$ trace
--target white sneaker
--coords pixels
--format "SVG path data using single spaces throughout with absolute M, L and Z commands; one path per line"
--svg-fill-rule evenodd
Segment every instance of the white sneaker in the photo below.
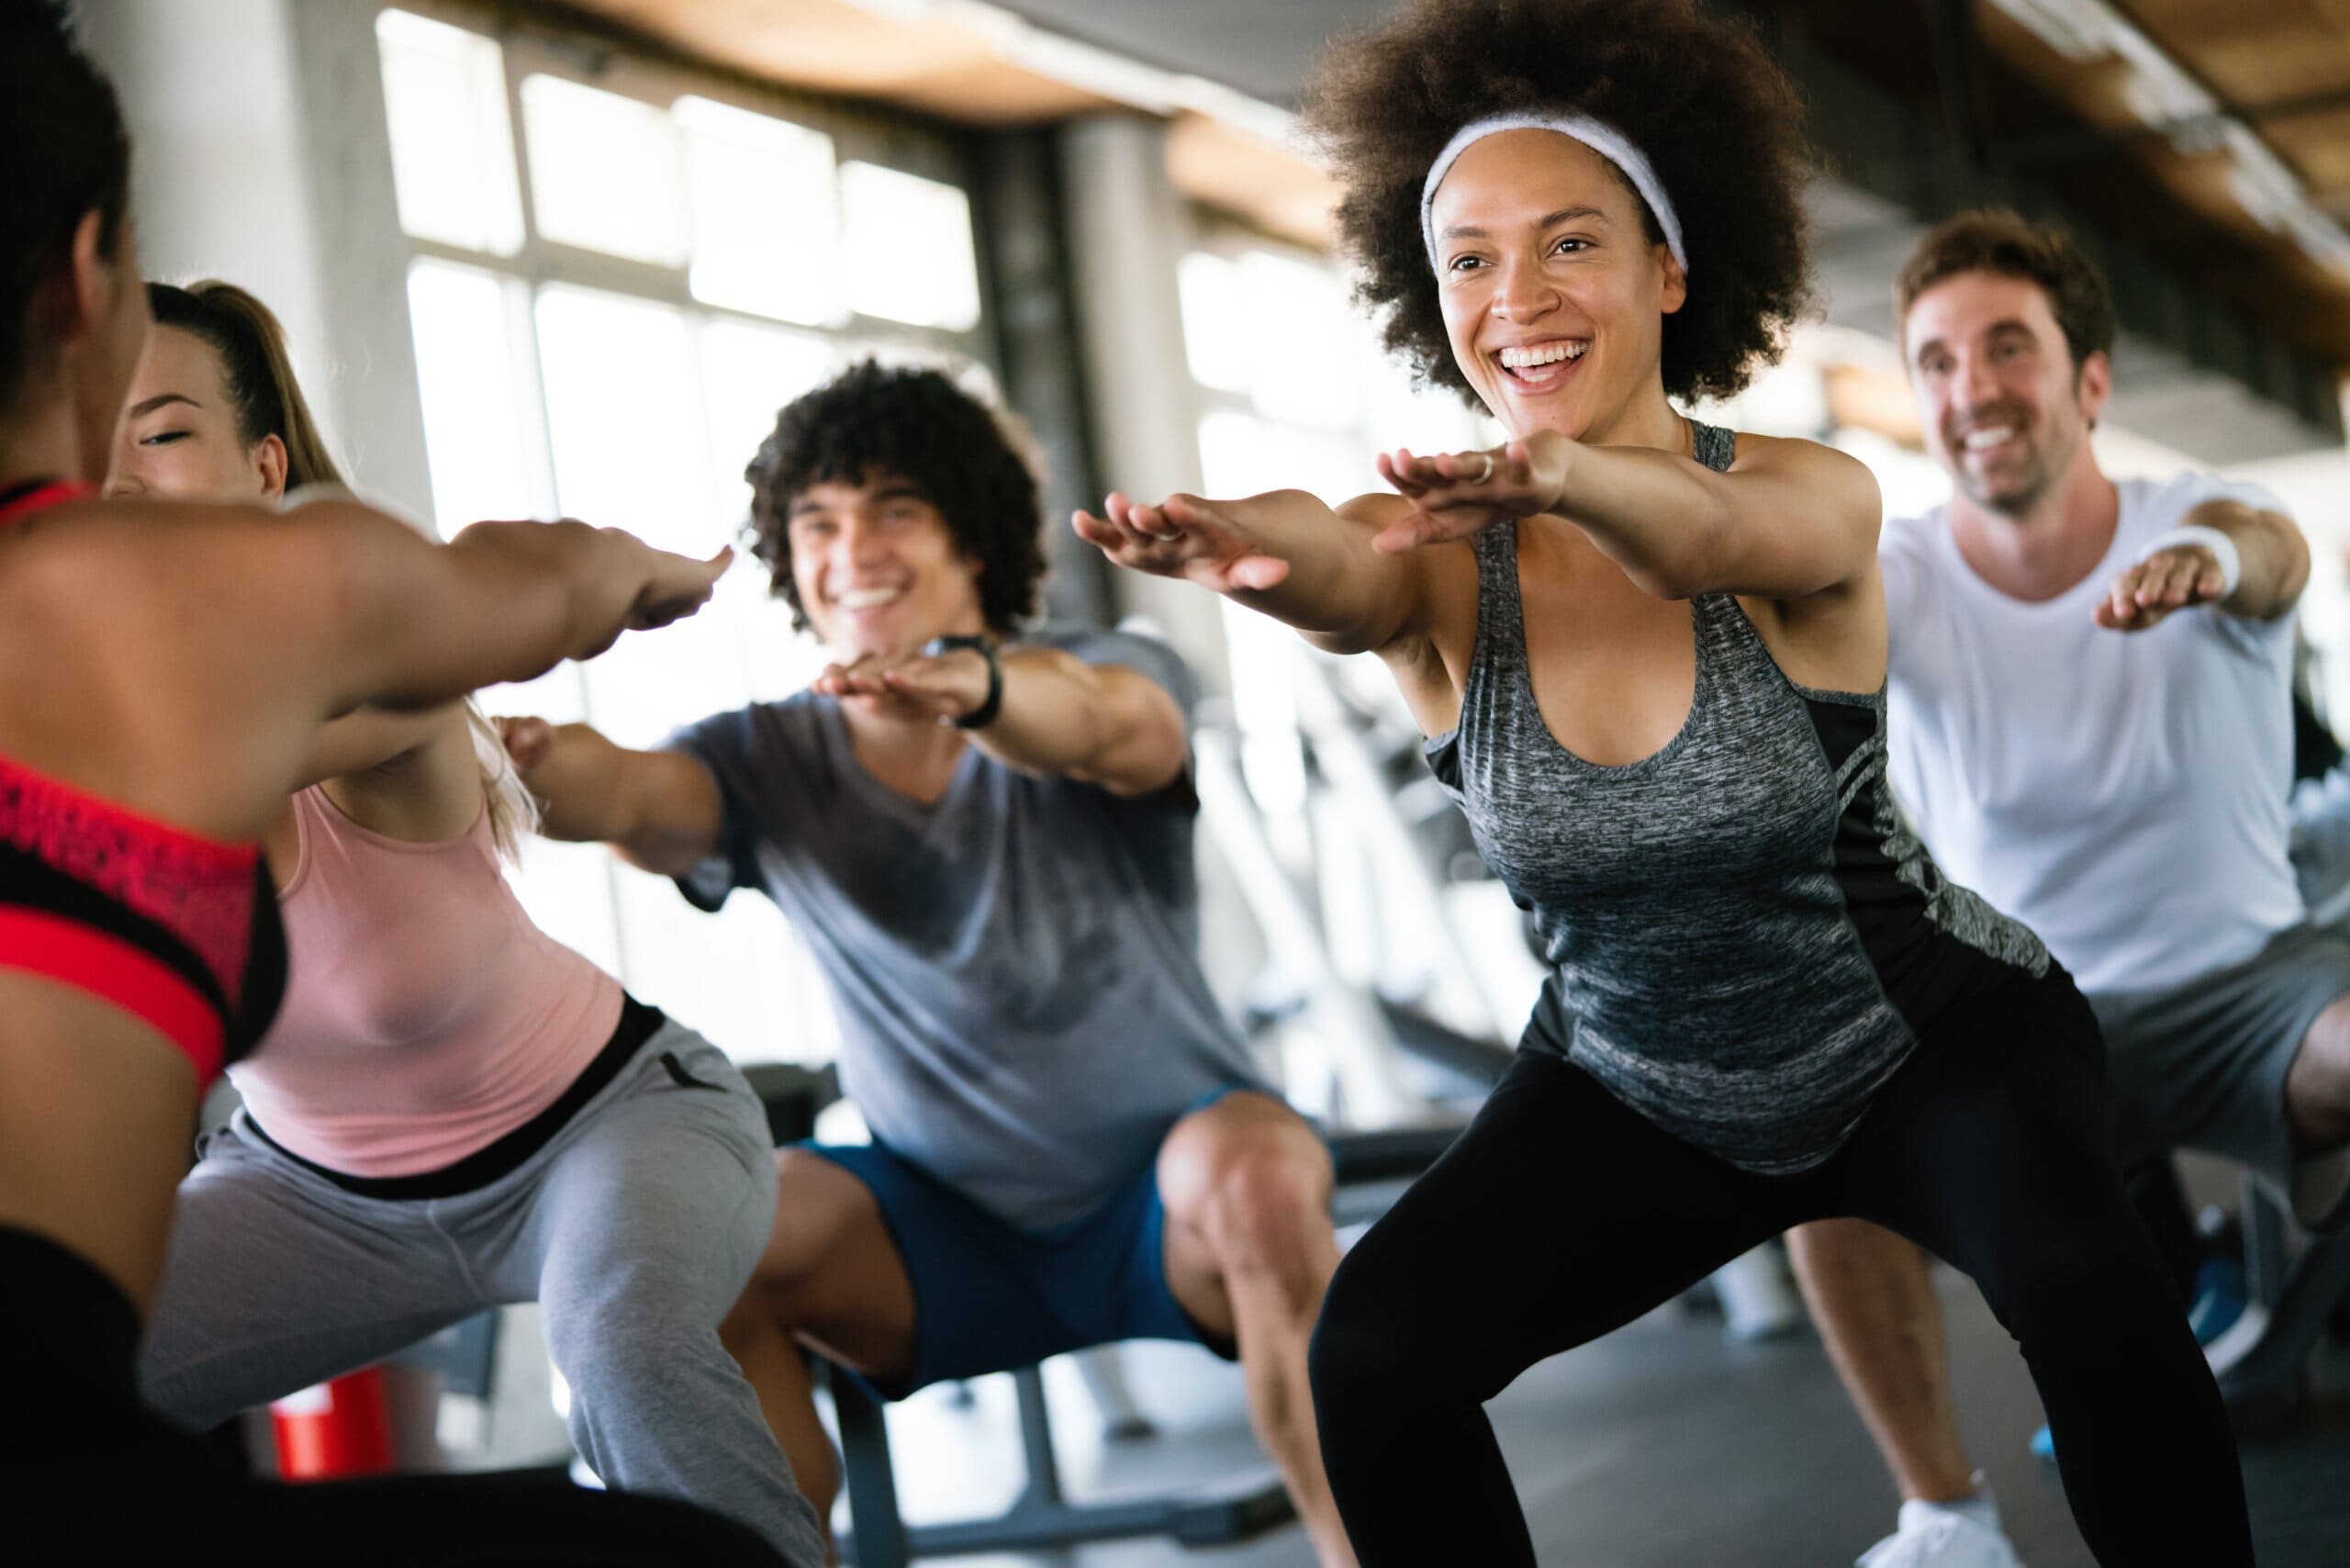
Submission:
M 1855 1568 L 2023 1568 L 1999 1525 L 1926 1502 L 1911 1500 L 1902 1503 L 1896 1533 L 1882 1540 L 1857 1560 Z

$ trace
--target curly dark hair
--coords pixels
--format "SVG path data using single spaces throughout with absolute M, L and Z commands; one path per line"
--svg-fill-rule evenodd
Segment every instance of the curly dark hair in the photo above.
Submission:
M 2041 287 L 2067 342 L 2076 375 L 2092 353 L 2111 352 L 2116 331 L 2116 312 L 2106 278 L 2065 229 L 2053 224 L 2034 222 L 2009 209 L 1991 208 L 1965 211 L 1940 224 L 1922 240 L 1896 279 L 1897 320 L 1905 349 L 1908 312 L 1921 295 L 1953 275 L 1978 272 L 2018 278 Z
M 1337 212 L 1345 246 L 1361 271 L 1356 297 L 1382 316 L 1383 341 L 1427 381 L 1476 398 L 1452 356 L 1419 221 L 1422 184 L 1434 159 L 1459 128 L 1492 115 L 1515 112 L 1583 113 L 1615 127 L 1646 154 L 1680 217 L 1689 264 L 1687 301 L 1662 322 L 1662 378 L 1666 394 L 1685 399 L 1734 395 L 1782 351 L 1784 330 L 1811 305 L 1803 191 L 1813 163 L 1796 89 L 1748 28 L 1702 16 L 1692 0 L 1414 0 L 1400 15 L 1329 47 L 1307 97 L 1306 120 L 1345 189 Z M 1651 243 L 1663 242 L 1655 217 L 1640 203 Z
M 1046 566 L 1038 478 L 1004 418 L 935 369 L 884 365 L 867 358 L 786 406 L 744 473 L 754 491 L 750 522 L 753 553 L 770 571 L 773 591 L 790 606 L 798 630 L 810 625 L 792 572 L 789 524 L 791 502 L 805 488 L 825 481 L 859 485 L 882 473 L 904 479 L 941 511 L 961 552 L 980 564 L 978 585 L 985 623 L 1001 635 L 1032 615 Z

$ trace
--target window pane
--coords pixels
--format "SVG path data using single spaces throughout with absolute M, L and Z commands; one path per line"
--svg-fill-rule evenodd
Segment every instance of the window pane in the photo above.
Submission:
M 1188 364 L 1195 379 L 1203 385 L 1229 391 L 1248 391 L 1255 352 L 1249 335 L 1252 322 L 1240 294 L 1236 266 L 1226 259 L 1208 252 L 1188 252 L 1179 265 L 1179 291 Z
M 849 162 L 841 167 L 842 256 L 849 305 L 861 314 L 961 332 L 977 326 L 981 309 L 968 196 L 955 186 L 867 163 Z
M 739 891 L 713 917 L 690 909 L 667 879 L 619 867 L 614 872 L 628 984 L 632 991 L 707 1036 L 737 1061 L 785 1059 L 817 1064 L 837 1055 L 837 1035 L 823 979 L 779 910 L 766 896 Z M 678 720 L 698 718 L 720 705 L 677 708 Z
M 1432 454 L 1492 446 L 1505 439 L 1505 433 L 1472 409 L 1460 395 L 1447 387 L 1416 386 L 1404 362 L 1383 353 L 1366 331 L 1361 340 L 1364 430 L 1371 443 L 1371 453 L 1405 445 L 1416 453 Z M 1362 488 L 1383 489 L 1366 454 Z
M 682 132 L 691 212 L 692 261 L 688 282 L 695 297 L 711 303 L 809 324 L 829 324 L 842 317 L 834 151 L 831 139 L 817 131 L 698 96 L 680 98 L 672 112 Z
M 621 527 L 661 547 L 707 556 L 728 542 L 728 532 L 715 521 L 705 477 L 709 474 L 693 340 L 686 317 L 674 308 L 609 294 L 556 285 L 541 291 L 536 314 L 552 456 L 563 511 L 595 523 Z M 705 616 L 656 632 L 625 636 L 612 650 L 584 667 L 592 722 L 623 745 L 654 745 L 683 717 L 736 704 L 745 695 L 725 630 Z
M 708 323 L 701 333 L 702 363 L 718 521 L 731 532 L 746 520 L 752 494 L 743 472 L 772 429 L 780 407 L 827 379 L 840 365 L 834 345 L 820 338 L 729 320 Z M 825 653 L 814 640 L 793 631 L 789 607 L 773 595 L 767 567 L 747 558 L 722 579 L 713 603 L 703 614 L 719 618 L 732 638 L 748 696 L 760 700 L 778 700 L 803 688 L 823 666 Z
M 688 250 L 678 129 L 666 113 L 640 100 L 537 73 L 524 79 L 520 91 L 538 231 L 550 240 L 658 265 L 683 266 Z
M 397 10 L 386 10 L 375 19 L 400 225 L 411 236 L 503 256 L 520 249 L 522 228 L 501 49 L 488 38 Z
M 1326 266 L 1259 251 L 1242 257 L 1237 265 L 1236 317 L 1246 325 L 1243 341 L 1254 346 L 1248 383 L 1253 401 L 1267 417 L 1336 430 L 1349 429 L 1360 416 L 1358 366 L 1363 329 L 1349 308 L 1341 278 Z
M 558 284 L 541 290 L 536 314 L 551 443 L 559 501 L 565 514 L 625 528 L 667 548 L 708 552 L 722 543 L 710 519 L 693 340 L 685 313 L 655 302 Z
M 702 328 L 700 343 L 719 519 L 729 527 L 739 524 L 747 514 L 751 492 L 743 472 L 772 429 L 781 407 L 831 377 L 841 363 L 834 344 L 820 337 L 719 319 Z
M 479 269 L 427 260 L 410 265 L 408 297 L 437 524 L 444 538 L 475 520 L 530 518 L 545 510 L 533 498 L 526 456 L 525 389 L 518 384 L 515 311 L 526 297 L 518 283 Z M 529 682 L 493 688 L 482 694 L 490 712 L 537 715 L 563 723 L 585 718 L 585 697 L 579 667 L 566 663 Z M 561 938 L 585 950 L 600 937 L 571 932 Z
M 508 877 L 532 922 L 549 936 L 582 954 L 610 975 L 622 974 L 619 925 L 611 891 L 613 864 L 610 851 L 602 845 L 555 842 L 533 834 L 525 837 L 520 866 L 508 868 Z M 495 689 L 482 696 L 491 713 L 553 715 L 522 702 L 510 694 L 517 689 Z
M 426 260 L 410 265 L 408 298 L 436 518 L 443 536 L 469 522 L 486 518 L 525 518 L 533 512 L 525 465 L 521 399 L 512 354 L 508 282 L 484 270 Z
M 1242 496 L 1284 487 L 1304 489 L 1333 505 L 1381 487 L 1375 470 L 1354 441 L 1312 430 L 1279 425 L 1247 413 L 1215 409 L 1201 420 L 1200 441 L 1203 481 L 1211 496 Z

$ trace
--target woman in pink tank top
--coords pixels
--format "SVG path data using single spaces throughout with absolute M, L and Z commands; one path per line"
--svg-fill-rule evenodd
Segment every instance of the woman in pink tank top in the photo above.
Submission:
M 500 1305 L 537 1300 L 552 1356 L 570 1388 L 569 1430 L 581 1454 L 609 1485 L 685 1497 L 743 1520 L 806 1568 L 825 1560 L 815 1518 L 716 1330 L 767 1238 L 777 1190 L 762 1106 L 722 1053 L 534 927 L 501 873 L 532 816 L 495 733 L 469 701 L 418 714 L 361 710 L 330 725 L 310 756 L 308 778 L 264 839 L 286 931 L 292 978 L 276 1024 L 231 1075 L 244 1105 L 205 1139 L 188 1179 L 140 1367 L 143 1394 L 163 1415 L 195 1429 L 391 1354 L 447 1325 Z M 274 500 L 306 485 L 340 483 L 291 371 L 276 319 L 241 289 L 150 287 L 157 325 L 120 432 L 110 489 L 168 498 Z

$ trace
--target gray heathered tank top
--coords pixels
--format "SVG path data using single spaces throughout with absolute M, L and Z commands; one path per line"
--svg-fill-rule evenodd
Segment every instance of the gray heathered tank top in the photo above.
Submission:
M 1830 1156 L 1936 1015 L 1990 987 L 2048 970 L 2049 956 L 2031 931 L 1942 878 L 1898 817 L 1886 781 L 1886 697 L 1798 688 L 1784 675 L 1733 595 L 1704 593 L 1690 600 L 1696 655 L 1695 693 L 1683 729 L 1654 756 L 1619 767 L 1588 763 L 1558 744 L 1539 712 L 1528 667 L 1514 524 L 1505 521 L 1475 536 L 1480 617 L 1457 730 L 1426 743 L 1430 767 L 1467 815 L 1485 861 L 1533 918 L 1552 970 L 1521 1047 L 1561 1054 L 1662 1128 L 1743 1169 L 1768 1173 L 1799 1171 Z M 1731 431 L 1696 424 L 1695 458 L 1727 472 L 1735 446 Z

